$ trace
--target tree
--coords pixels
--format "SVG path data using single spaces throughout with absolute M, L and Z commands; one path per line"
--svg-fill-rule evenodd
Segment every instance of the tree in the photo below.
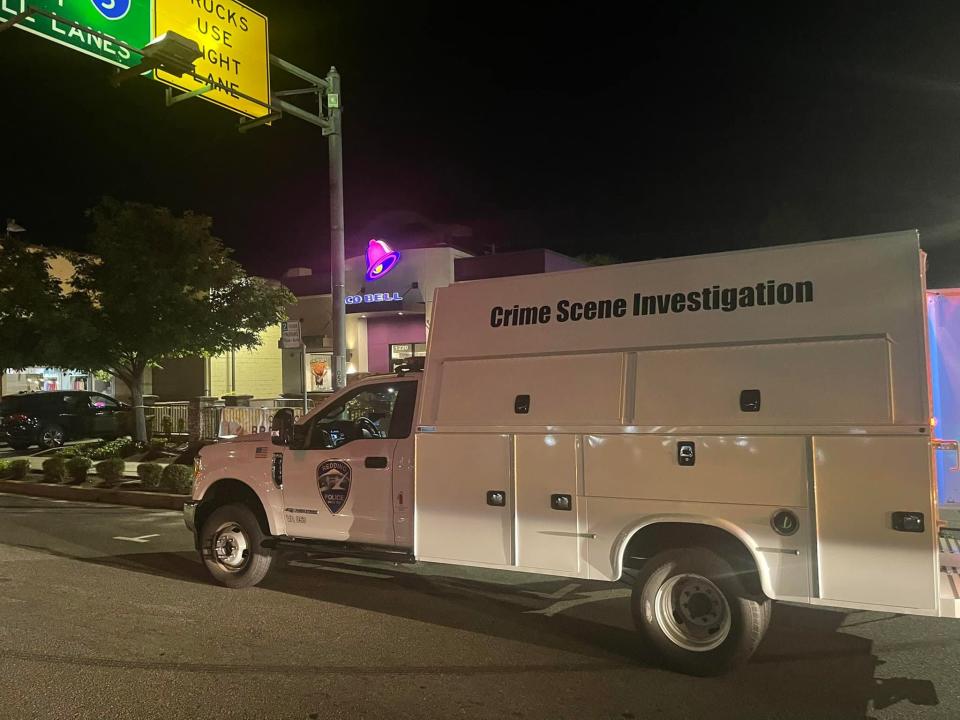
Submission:
M 285 319 L 285 306 L 294 299 L 284 287 L 247 275 L 218 238 L 211 234 L 212 218 L 187 212 L 178 216 L 168 210 L 146 204 L 105 199 L 90 212 L 95 228 L 91 238 L 90 255 L 77 257 L 70 292 L 65 296 L 59 325 L 70 342 L 72 359 L 66 365 L 92 370 L 107 370 L 128 386 L 136 411 L 136 439 L 147 439 L 143 404 L 143 379 L 146 369 L 166 358 L 220 354 L 230 350 L 256 347 L 262 330 Z
M 61 318 L 64 296 L 61 283 L 51 275 L 49 264 L 50 254 L 41 248 L 29 246 L 8 236 L 0 242 L 0 372 L 5 368 L 21 368 L 48 362 L 48 358 L 61 357 L 62 336 L 46 331 Z

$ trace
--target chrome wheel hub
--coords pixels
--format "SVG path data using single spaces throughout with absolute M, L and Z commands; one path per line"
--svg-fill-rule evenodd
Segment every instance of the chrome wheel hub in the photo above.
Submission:
M 729 635 L 731 624 L 731 612 L 725 596 L 713 582 L 704 577 L 693 574 L 682 574 L 667 579 L 658 590 L 654 604 L 657 622 L 662 630 L 673 643 L 686 650 L 697 652 L 706 652 L 720 646 Z
M 230 571 L 238 571 L 244 568 L 249 560 L 250 548 L 249 538 L 238 524 L 231 522 L 220 526 L 214 534 L 213 543 L 213 551 L 215 559 L 221 566 Z

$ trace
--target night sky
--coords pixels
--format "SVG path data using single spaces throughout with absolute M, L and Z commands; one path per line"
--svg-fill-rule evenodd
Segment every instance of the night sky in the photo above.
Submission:
M 253 0 L 248 3 L 269 16 L 271 51 L 322 76 L 332 63 L 342 72 L 347 242 L 357 249 L 368 223 L 382 213 L 404 210 L 475 228 L 477 247 L 493 244 L 500 250 L 543 247 L 575 255 L 600 252 L 631 260 L 915 228 L 931 257 L 931 286 L 960 285 L 960 5 L 954 2 L 898 3 L 716 3 L 504 3 Z M 318 129 L 292 117 L 242 136 L 236 132 L 236 115 L 199 100 L 165 109 L 161 84 L 139 79 L 113 90 L 107 65 L 20 31 L 0 34 L 0 168 L 0 216 L 15 217 L 34 241 L 82 249 L 89 229 L 83 211 L 104 194 L 211 214 L 217 232 L 253 273 L 277 276 L 290 265 L 325 266 L 329 238 L 326 141 Z M 275 75 L 274 89 L 290 86 Z

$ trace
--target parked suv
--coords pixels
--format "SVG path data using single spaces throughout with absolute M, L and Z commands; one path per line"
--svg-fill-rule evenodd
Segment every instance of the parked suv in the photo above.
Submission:
M 62 445 L 65 441 L 92 438 L 112 439 L 130 432 L 132 412 L 131 407 L 103 394 L 84 391 L 54 391 L 50 392 L 36 392 L 3 396 L 0 400 L 0 442 L 6 442 L 16 450 L 21 451 L 38 444 L 41 448 L 50 448 Z

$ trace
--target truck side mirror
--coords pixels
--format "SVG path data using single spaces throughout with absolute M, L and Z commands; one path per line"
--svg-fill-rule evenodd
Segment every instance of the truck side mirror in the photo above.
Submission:
M 271 426 L 271 440 L 273 445 L 280 446 L 288 446 L 293 435 L 294 421 L 294 414 L 292 408 L 281 408 L 274 415 Z

